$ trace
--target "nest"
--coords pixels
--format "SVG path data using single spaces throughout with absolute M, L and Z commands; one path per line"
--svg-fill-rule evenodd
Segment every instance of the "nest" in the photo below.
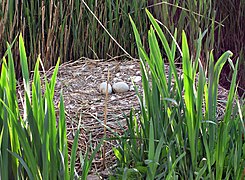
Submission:
M 85 154 L 87 149 L 90 148 L 90 152 L 94 150 L 104 136 L 104 125 L 105 99 L 107 97 L 99 92 L 99 87 L 101 83 L 107 81 L 109 68 L 110 79 L 109 83 L 112 84 L 116 82 L 126 82 L 129 86 L 129 91 L 124 93 L 113 93 L 109 95 L 107 105 L 107 129 L 106 136 L 107 138 L 114 137 L 114 133 L 121 134 L 126 130 L 126 120 L 125 115 L 129 114 L 131 109 L 134 108 L 135 112 L 139 110 L 139 103 L 135 92 L 133 83 L 139 87 L 139 92 L 142 92 L 141 85 L 140 64 L 138 60 L 122 60 L 118 61 L 115 59 L 105 61 L 103 60 L 94 60 L 83 58 L 73 62 L 65 63 L 60 66 L 59 69 L 55 91 L 55 103 L 57 107 L 59 101 L 60 91 L 62 88 L 66 113 L 67 129 L 67 134 L 70 151 L 72 145 L 74 136 L 80 119 L 81 119 L 81 125 L 78 149 L 78 152 L 82 152 L 83 156 Z M 112 147 L 116 146 L 116 141 L 105 141 L 106 149 L 105 159 L 106 164 L 106 168 L 116 166 L 115 157 L 112 150 Z M 103 148 L 102 146 L 101 149 L 97 154 L 93 162 L 90 173 L 95 174 L 101 172 L 106 176 L 109 171 L 104 171 L 102 154 Z M 77 158 L 76 168 L 78 172 L 81 170 L 79 158 Z M 52 75 L 53 69 L 51 69 L 45 73 L 49 79 Z
M 95 60 L 84 58 L 82 58 L 76 61 L 65 63 L 60 66 L 58 74 L 54 100 L 56 105 L 58 104 L 61 88 L 64 99 L 66 113 L 67 129 L 67 137 L 70 150 L 71 148 L 79 120 L 81 120 L 81 126 L 79 139 L 78 152 L 80 152 L 84 155 L 89 148 L 92 152 L 94 150 L 104 136 L 104 124 L 103 126 L 105 107 L 105 96 L 99 92 L 99 85 L 107 80 L 108 72 L 108 68 L 110 73 L 110 83 L 122 81 L 126 82 L 130 88 L 129 92 L 121 93 L 114 93 L 109 95 L 107 106 L 107 126 L 111 130 L 107 130 L 106 137 L 114 137 L 114 133 L 121 134 L 126 130 L 126 119 L 124 115 L 129 115 L 130 109 L 140 110 L 138 99 L 133 87 L 133 81 L 139 88 L 139 92 L 142 92 L 141 84 L 140 63 L 138 60 L 118 60 L 115 58 L 105 61 L 106 60 Z M 94 174 L 102 172 L 106 174 L 106 170 L 104 172 L 102 153 L 103 146 L 94 159 L 90 173 Z M 115 157 L 112 150 L 112 147 L 116 146 L 116 141 L 106 141 L 106 167 L 113 167 L 115 164 Z M 218 99 L 226 100 L 229 92 L 220 86 L 218 88 Z M 218 116 L 222 116 L 224 113 L 224 104 L 220 103 L 218 107 Z M 76 166 L 77 172 L 81 171 L 80 163 L 78 154 Z M 53 68 L 46 72 L 47 77 L 50 78 L 53 72 Z M 177 69 L 180 76 L 182 73 L 181 69 Z M 168 67 L 166 64 L 165 68 L 168 72 Z

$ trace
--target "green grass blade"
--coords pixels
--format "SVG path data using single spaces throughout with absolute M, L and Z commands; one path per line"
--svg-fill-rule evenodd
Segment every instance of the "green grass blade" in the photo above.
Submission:
M 154 129 L 152 120 L 150 120 L 150 132 L 149 137 L 148 158 L 147 162 L 148 166 L 149 170 L 148 168 L 147 179 L 154 179 L 154 167 L 155 163 L 154 165 L 155 161 L 154 163 L 155 149 L 154 134 Z
M 9 138 L 8 121 L 7 123 L 8 118 L 7 111 L 6 107 L 3 107 L 3 112 L 1 120 L 3 120 L 3 124 L 2 131 L 3 129 L 2 138 L 3 140 L 1 146 L 0 145 L 1 149 L 2 162 L 1 175 L 2 178 L 7 178 L 7 180 L 9 176 L 8 174 L 9 158 L 7 150 L 9 146 Z M 6 103 L 7 103 L 5 92 L 4 93 L 3 102 Z
M 26 171 L 28 175 L 28 177 L 32 180 L 34 180 L 34 177 L 31 171 L 28 167 L 28 166 L 22 157 L 17 154 L 14 152 L 9 151 L 9 153 L 19 160 L 19 161 L 22 165 Z
M 195 131 L 194 112 L 194 101 L 193 96 L 194 98 L 193 86 L 193 82 L 194 82 L 192 74 L 193 69 L 192 68 L 190 60 L 189 50 L 186 36 L 184 30 L 182 33 L 182 46 L 183 58 L 182 62 L 183 64 L 184 84 L 184 90 L 185 90 L 184 94 L 184 98 L 186 106 L 186 117 L 188 132 L 189 141 L 190 145 L 191 155 L 193 167 L 196 167 L 196 148 Z
M 150 51 L 150 57 L 152 64 L 151 72 L 156 71 L 155 74 L 157 74 L 157 77 L 160 77 L 160 79 L 158 78 L 154 79 L 157 81 L 159 79 L 161 82 L 159 87 L 158 88 L 163 90 L 162 92 L 163 97 L 169 97 L 167 85 L 166 74 L 165 75 L 164 65 L 160 50 L 153 28 L 151 27 L 148 35 Z M 153 67 L 154 65 L 154 69 Z
M 164 49 L 167 55 L 168 59 L 172 59 L 172 55 L 171 50 L 169 46 L 168 42 L 160 27 L 157 23 L 155 19 L 149 11 L 148 9 L 145 9 L 148 16 L 148 17 L 156 30 L 156 31 L 158 34 L 162 42 L 162 44 L 164 47 Z
M 146 12 L 149 18 L 157 33 L 160 39 L 166 53 L 168 58 L 168 60 L 170 64 L 171 69 L 173 72 L 175 80 L 176 80 L 178 92 L 178 93 L 181 98 L 181 92 L 182 94 L 180 83 L 178 79 L 179 79 L 176 68 L 174 60 L 175 55 L 176 43 L 173 39 L 172 48 L 173 46 L 172 51 L 170 48 L 167 40 L 163 32 L 158 24 L 154 18 L 148 10 L 146 8 Z
M 65 112 L 64 100 L 62 94 L 62 90 L 60 93 L 60 106 L 59 123 L 58 133 L 59 137 L 58 139 L 59 141 L 59 148 L 61 151 L 63 155 L 64 159 L 64 175 L 65 179 L 69 179 L 68 158 L 68 152 L 67 139 L 66 134 L 67 130 L 66 129 Z
M 23 79 L 24 86 L 26 93 L 27 91 L 28 98 L 30 98 L 30 90 L 29 77 L 29 73 L 27 59 L 24 43 L 22 35 L 20 33 L 19 40 L 19 44 L 20 58 L 22 71 Z
M 8 113 L 6 105 L 8 105 L 7 97 L 6 88 L 8 88 L 7 77 L 7 69 L 6 60 L 4 57 L 1 69 L 0 84 L 0 92 L 1 90 L 0 99 L 1 103 L 0 104 L 0 120 L 1 126 L 0 126 L 2 130 L 1 131 L 2 140 L 0 145 L 1 161 L 1 166 L 2 168 L 0 170 L 2 178 L 6 178 L 7 179 L 9 178 L 8 169 L 9 162 L 9 158 L 7 150 L 9 147 L 10 142 L 9 141 L 9 137 L 8 118 Z
M 58 155 L 56 138 L 57 136 L 56 121 L 55 112 L 55 108 L 53 104 L 52 92 L 51 91 L 49 88 L 49 84 L 46 84 L 45 99 L 47 101 L 47 105 L 48 123 L 48 134 L 50 139 L 49 140 L 49 144 L 50 162 L 50 167 L 52 167 L 52 170 L 51 179 L 57 178 L 58 169 L 57 162 L 57 155 Z
M 88 158 L 87 154 L 86 153 L 86 157 L 84 161 L 85 163 L 82 170 L 82 179 L 86 179 L 88 175 L 90 169 L 92 165 L 92 162 L 95 157 L 97 152 L 98 152 L 101 147 L 102 143 L 103 145 L 104 139 L 101 139 L 101 140 L 94 150 L 89 159 Z
M 42 175 L 44 179 L 48 179 L 49 177 L 50 159 L 49 160 L 50 153 L 49 148 L 50 144 L 49 131 L 49 117 L 47 101 L 45 99 L 44 106 L 45 110 L 44 111 L 45 115 L 44 116 L 44 125 L 42 131 L 42 141 L 45 143 L 42 143 L 42 160 L 43 164 L 42 171 Z
M 34 156 L 33 151 L 29 143 L 26 135 L 23 131 L 21 127 L 21 124 L 19 123 L 13 122 L 15 123 L 13 123 L 18 133 L 19 138 L 21 145 L 23 148 L 25 154 L 28 154 L 28 156 L 26 156 L 26 161 L 33 175 L 37 176 L 39 174 L 38 172 L 38 168 L 36 160 Z
M 73 142 L 71 154 L 70 167 L 70 180 L 73 180 L 75 175 L 75 167 L 76 153 L 78 145 L 78 140 L 80 132 L 80 120 L 79 122 L 76 134 L 75 135 Z
M 223 172 L 226 154 L 228 149 L 228 143 L 230 139 L 228 133 L 229 135 L 230 126 L 230 122 L 229 122 L 231 118 L 232 108 L 234 100 L 235 89 L 236 85 L 237 72 L 238 66 L 238 60 L 232 77 L 231 85 L 226 106 L 226 112 L 224 118 L 224 119 L 221 123 L 218 136 L 218 140 L 216 152 L 216 171 L 217 171 L 216 175 L 216 179 L 222 179 Z
M 50 84 L 51 98 L 52 99 L 53 99 L 55 90 L 55 85 L 57 77 L 58 71 L 60 60 L 59 58 L 57 62 L 51 78 Z

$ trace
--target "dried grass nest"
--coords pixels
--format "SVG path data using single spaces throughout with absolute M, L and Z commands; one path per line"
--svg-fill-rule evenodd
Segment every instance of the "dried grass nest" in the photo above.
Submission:
M 83 156 L 87 148 L 95 149 L 96 146 L 104 135 L 104 127 L 102 123 L 104 119 L 105 96 L 99 92 L 99 85 L 107 80 L 108 67 L 110 72 L 110 83 L 122 81 L 126 82 L 131 87 L 128 92 L 109 95 L 107 111 L 107 125 L 113 132 L 122 133 L 126 127 L 126 121 L 123 113 L 128 115 L 133 106 L 136 111 L 140 109 L 137 97 L 133 88 L 132 79 L 141 77 L 140 70 L 140 64 L 139 60 L 126 60 L 128 59 L 117 60 L 121 58 L 113 58 L 109 60 L 97 60 L 85 58 L 81 58 L 73 62 L 64 63 L 60 65 L 58 74 L 54 100 L 56 106 L 58 105 L 61 88 L 64 99 L 66 113 L 67 129 L 68 142 L 70 150 L 72 145 L 74 136 L 77 128 L 80 117 L 82 126 L 79 139 L 78 152 L 82 152 Z M 89 172 L 93 174 L 99 173 L 106 174 L 107 171 L 103 171 L 102 148 L 93 161 L 92 170 Z M 116 146 L 116 142 L 109 141 L 111 142 L 106 142 L 106 167 L 113 167 L 115 164 L 115 158 L 111 147 Z M 220 86 L 218 88 L 218 99 L 226 100 L 229 92 Z M 219 104 L 218 109 L 218 116 L 223 116 L 224 104 Z M 46 76 L 50 79 L 54 68 L 52 68 L 46 72 Z M 78 172 L 81 170 L 78 153 L 76 167 Z M 139 91 L 142 92 L 141 81 L 138 81 L 134 83 L 139 87 Z M 107 133 L 107 137 L 113 137 L 113 133 L 108 130 Z M 168 70 L 168 65 L 164 65 L 167 72 Z M 181 69 L 178 69 L 178 73 L 181 74 Z

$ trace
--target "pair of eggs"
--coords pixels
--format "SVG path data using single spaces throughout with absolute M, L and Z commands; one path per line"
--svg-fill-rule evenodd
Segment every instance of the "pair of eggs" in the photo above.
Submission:
M 112 85 L 108 84 L 108 94 L 111 94 L 112 92 L 112 91 L 116 93 L 120 93 L 127 92 L 129 90 L 129 86 L 124 82 L 118 82 L 116 83 L 115 83 L 111 86 Z M 106 94 L 107 84 L 107 82 L 104 82 L 100 84 L 99 90 L 102 94 Z

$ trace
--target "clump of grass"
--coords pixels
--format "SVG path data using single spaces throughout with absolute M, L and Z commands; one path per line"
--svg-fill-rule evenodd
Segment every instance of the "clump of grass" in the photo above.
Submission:
M 193 3 L 193 1 L 172 1 L 168 0 L 163 2 L 158 0 L 114 1 L 88 1 L 85 5 L 85 1 L 74 0 L 72 1 L 64 1 L 60 0 L 56 1 L 37 1 L 21 3 L 20 0 L 5 0 L 0 5 L 0 56 L 5 52 L 6 48 L 5 41 L 12 42 L 19 32 L 22 32 L 25 43 L 26 41 L 27 56 L 29 60 L 28 65 L 30 69 L 34 69 L 35 64 L 35 60 L 40 54 L 46 68 L 56 64 L 56 60 L 60 57 L 62 62 L 80 58 L 80 57 L 105 58 L 125 54 L 118 45 L 117 45 L 89 11 L 86 5 L 89 7 L 94 14 L 108 31 L 131 56 L 135 55 L 137 51 L 132 37 L 133 31 L 129 28 L 130 24 L 128 17 L 128 13 L 134 18 L 140 34 L 146 35 L 149 22 L 143 10 L 147 6 L 166 27 L 173 33 L 176 26 L 180 29 L 185 29 L 192 43 L 199 31 L 197 27 L 201 28 L 204 36 L 207 34 L 204 47 L 206 51 L 213 48 L 213 36 L 214 28 L 219 29 L 221 23 L 215 22 L 215 12 L 216 8 L 215 3 L 205 0 L 200 3 Z M 14 55 L 17 55 L 18 46 L 14 44 Z M 141 43 L 148 44 L 144 38 Z M 180 30 L 177 35 L 181 34 Z M 170 39 L 169 35 L 166 39 Z
M 37 60 L 33 77 L 33 82 L 30 84 L 28 65 L 24 42 L 21 34 L 19 37 L 19 48 L 24 88 L 24 97 L 21 105 L 17 98 L 16 81 L 14 66 L 14 60 L 11 51 L 11 46 L 8 44 L 7 59 L 3 57 L 0 81 L 0 168 L 0 179 L 16 179 L 20 178 L 39 179 L 74 179 L 77 175 L 75 171 L 75 162 L 77 151 L 79 133 L 80 125 L 75 135 L 70 156 L 68 154 L 68 149 L 66 129 L 66 124 L 64 102 L 62 95 L 60 93 L 59 114 L 56 113 L 53 100 L 56 80 L 59 64 L 59 59 L 49 82 L 44 75 L 45 82 L 45 86 L 41 88 L 41 80 L 39 70 L 39 65 L 41 61 L 40 56 Z M 96 150 L 89 159 L 86 153 L 84 158 L 85 162 L 82 166 L 82 177 L 86 179 L 93 159 L 95 155 Z
M 224 52 L 215 62 L 213 52 L 209 52 L 208 67 L 205 71 L 200 60 L 200 56 L 202 47 L 202 33 L 199 32 L 196 54 L 190 54 L 187 38 L 184 30 L 181 37 L 182 41 L 181 48 L 177 48 L 177 31 L 174 34 L 171 43 L 169 43 L 161 28 L 149 11 L 145 10 L 152 25 L 148 33 L 148 43 L 150 51 L 148 55 L 143 45 L 139 33 L 131 17 L 130 18 L 134 32 L 135 37 L 141 62 L 142 85 L 144 91 L 143 96 L 136 90 L 139 100 L 141 108 L 141 113 L 138 119 L 133 110 L 127 120 L 128 129 L 125 133 L 123 137 L 119 138 L 119 147 L 113 149 L 118 160 L 118 167 L 115 173 L 118 178 L 125 179 L 131 177 L 143 179 L 222 179 L 228 179 L 232 177 L 236 179 L 241 179 L 243 169 L 245 165 L 245 144 L 242 136 L 245 132 L 244 123 L 244 102 L 240 102 L 236 94 L 236 80 L 237 76 L 238 62 L 234 65 L 229 59 L 233 54 L 229 51 Z M 217 94 L 221 69 L 228 60 L 233 70 L 232 80 L 227 101 L 225 101 L 225 112 L 223 117 L 218 117 L 217 114 L 218 103 Z M 177 49 L 182 56 L 183 78 L 178 76 L 175 61 L 174 62 Z M 158 39 L 164 48 L 169 65 L 168 78 L 164 68 L 164 62 L 159 46 Z
M 59 56 L 62 62 L 79 59 L 80 57 L 103 58 L 124 54 L 122 50 L 115 45 L 113 41 L 84 5 L 84 1 L 77 0 L 67 1 L 60 0 L 56 1 L 36 1 L 23 3 L 19 0 L 4 0 L 0 5 L 0 56 L 2 56 L 7 48 L 4 41 L 12 42 L 15 37 L 21 32 L 26 43 L 28 63 L 29 68 L 33 70 L 35 65 L 35 61 L 40 53 L 45 69 L 55 65 Z M 141 24 L 146 27 L 144 20 L 145 13 L 141 9 L 147 5 L 147 0 L 129 1 L 107 1 L 104 2 L 100 1 L 88 1 L 87 5 L 115 39 L 131 54 L 135 54 L 135 49 L 131 42 L 131 36 L 121 36 L 121 34 L 131 34 L 132 30 L 128 28 L 130 24 L 127 14 L 131 12 L 133 17 L 138 19 Z M 14 56 L 17 56 L 18 45 L 14 45 L 13 50 Z M 142 33 L 145 31 L 142 28 Z

